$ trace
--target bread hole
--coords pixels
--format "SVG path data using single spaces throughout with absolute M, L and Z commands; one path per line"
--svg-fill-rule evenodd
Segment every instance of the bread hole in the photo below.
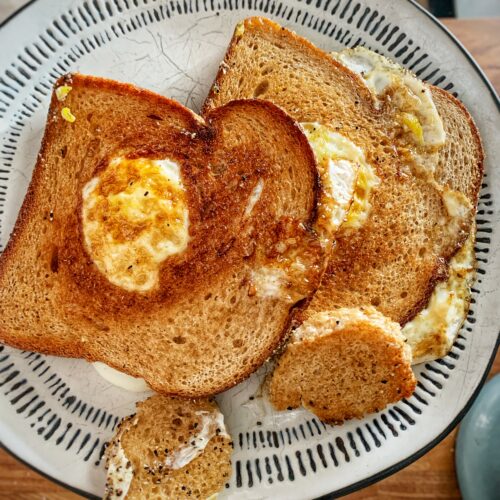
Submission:
M 163 118 L 155 114 L 150 114 L 146 117 L 152 120 L 159 121 L 163 121 Z
M 239 87 L 241 87 L 244 81 L 244 78 L 242 77 L 240 77 L 238 84 Z
M 408 292 L 404 291 L 402 293 L 401 291 L 400 297 L 404 299 L 405 298 L 408 296 Z
M 88 113 L 86 117 L 87 121 L 89 121 L 90 122 L 93 116 L 93 113 Z
M 379 297 L 376 297 L 371 300 L 371 304 L 375 307 L 378 307 L 380 305 L 381 301 Z
M 209 300 L 212 296 L 212 293 L 209 293 L 205 295 L 204 299 L 205 301 Z
M 61 148 L 60 154 L 63 159 L 66 157 L 67 151 L 67 147 L 66 145 Z
M 269 88 L 269 81 L 265 80 L 262 80 L 257 86 L 254 91 L 253 97 L 256 98 L 266 93 Z
M 235 304 L 237 299 L 236 296 L 232 296 L 230 300 L 231 305 L 232 304 Z
M 173 342 L 180 345 L 180 344 L 184 344 L 186 343 L 186 339 L 184 337 L 180 336 L 177 336 L 173 338 Z
M 179 426 L 182 425 L 182 419 L 177 417 L 173 419 L 172 422 L 175 426 Z
M 238 348 L 242 347 L 243 345 L 243 341 L 240 339 L 234 339 L 233 342 L 233 347 Z
M 264 76 L 265 76 L 269 74 L 273 71 L 273 67 L 269 66 L 262 68 L 261 75 Z

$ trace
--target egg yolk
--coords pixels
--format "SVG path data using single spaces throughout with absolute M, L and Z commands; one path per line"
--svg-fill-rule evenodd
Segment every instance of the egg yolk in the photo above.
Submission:
M 89 182 L 83 189 L 82 222 L 85 246 L 94 263 L 110 282 L 127 290 L 145 292 L 155 287 L 158 281 L 160 265 L 167 257 L 185 250 L 188 242 L 188 210 L 185 190 L 181 179 L 179 166 L 171 160 L 153 160 L 146 158 L 131 159 L 119 157 L 110 161 L 107 167 Z

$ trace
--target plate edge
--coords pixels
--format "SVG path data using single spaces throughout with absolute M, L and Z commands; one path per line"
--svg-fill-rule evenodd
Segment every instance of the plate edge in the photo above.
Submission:
M 426 445 L 409 457 L 369 477 L 346 487 L 331 492 L 316 498 L 316 500 L 326 500 L 337 497 L 341 497 L 369 486 L 390 476 L 408 466 L 420 458 L 436 446 L 459 424 L 471 407 L 485 384 L 500 345 L 500 328 L 496 344 L 480 381 L 469 399 L 453 420 L 442 432 Z M 482 69 L 470 53 L 454 34 L 433 15 L 414 0 L 405 0 L 412 6 L 431 21 L 448 36 L 453 43 L 460 49 L 488 89 L 493 100 L 496 104 L 498 110 L 500 110 L 500 98 L 492 84 Z M 60 481 L 38 469 L 22 459 L 9 449 L 0 441 L 0 447 L 21 463 L 45 478 L 77 494 L 90 499 L 100 498 Z M 30 0 L 12 13 L 0 23 L 0 30 L 26 9 L 38 0 Z

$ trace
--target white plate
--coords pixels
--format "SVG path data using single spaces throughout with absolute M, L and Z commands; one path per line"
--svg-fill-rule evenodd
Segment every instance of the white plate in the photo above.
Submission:
M 487 154 L 486 172 L 479 205 L 477 251 L 479 271 L 470 314 L 450 354 L 441 360 L 418 366 L 418 388 L 412 397 L 367 418 L 337 427 L 325 426 L 305 410 L 283 415 L 273 412 L 259 398 L 249 399 L 258 386 L 258 375 L 219 397 L 235 442 L 234 473 L 223 496 L 245 498 L 309 498 L 334 492 L 338 495 L 360 488 L 409 464 L 442 439 L 457 423 L 477 393 L 493 357 L 500 325 L 500 216 L 498 198 L 500 171 L 490 160 L 500 158 L 498 99 L 488 82 L 463 48 L 444 28 L 409 1 L 353 0 L 172 0 L 166 1 L 128 0 L 36 0 L 0 29 L 0 249 L 5 247 L 29 181 L 42 136 L 52 82 L 67 71 L 79 71 L 134 83 L 176 99 L 198 111 L 213 79 L 237 20 L 259 13 L 275 19 L 327 50 L 362 43 L 395 59 L 432 83 L 454 92 L 466 104 L 479 125 Z M 7 449 L 38 471 L 85 495 L 101 495 L 105 479 L 100 454 L 119 418 L 131 412 L 135 401 L 143 396 L 110 387 L 85 361 L 49 357 L 0 346 L 0 440 Z

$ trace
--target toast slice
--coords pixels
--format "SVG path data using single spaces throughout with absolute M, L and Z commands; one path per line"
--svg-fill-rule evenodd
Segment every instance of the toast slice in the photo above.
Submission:
M 390 320 L 371 307 L 363 309 L 345 308 L 313 314 L 292 333 L 288 344 L 268 382 L 269 396 L 272 403 L 279 410 L 296 408 L 302 405 L 326 422 L 339 423 L 352 418 L 360 418 L 412 394 L 417 384 L 411 368 L 411 350 L 401 332 L 400 325 Z
M 463 189 L 472 201 L 476 200 L 482 174 L 482 149 L 477 131 L 467 112 L 452 98 L 438 90 L 432 92 L 439 95 L 438 107 L 454 107 L 442 116 L 445 123 L 451 114 L 466 127 L 447 126 L 447 146 L 437 151 L 439 165 L 432 178 L 408 167 L 405 155 L 397 147 L 396 136 L 400 127 L 394 127 L 394 113 L 389 106 L 377 106 L 371 91 L 360 76 L 303 38 L 269 20 L 262 18 L 249 18 L 238 25 L 204 107 L 205 113 L 233 99 L 253 97 L 269 100 L 281 107 L 299 122 L 313 122 L 329 126 L 349 139 L 362 150 L 380 181 L 372 190 L 370 199 L 371 209 L 364 225 L 357 231 L 339 235 L 321 286 L 309 306 L 307 314 L 330 310 L 335 307 L 358 307 L 371 304 L 391 319 L 404 325 L 426 306 L 436 283 L 447 277 L 447 263 L 461 246 L 470 232 L 474 210 L 459 193 L 435 180 L 445 181 L 454 177 L 458 148 L 464 163 Z M 450 210 L 447 195 L 453 200 L 459 199 L 466 207 L 457 214 Z
M 104 499 L 126 498 L 124 499 L 207 498 L 221 490 L 229 479 L 231 474 L 231 466 L 232 440 L 225 430 L 223 417 L 215 403 L 208 400 L 184 400 L 157 395 L 137 404 L 136 414 L 126 418 L 120 423 L 115 435 L 105 450 L 107 477 Z
M 126 84 L 77 74 L 61 78 L 52 97 L 44 139 L 32 180 L 11 239 L 0 261 L 0 341 L 19 348 L 101 362 L 130 375 L 143 378 L 153 390 L 165 394 L 197 397 L 217 393 L 243 380 L 267 359 L 282 340 L 292 320 L 317 287 L 323 267 L 323 249 L 309 227 L 314 224 L 318 181 L 314 156 L 304 134 L 294 121 L 275 105 L 261 101 L 236 101 L 207 114 L 204 120 L 172 100 Z

